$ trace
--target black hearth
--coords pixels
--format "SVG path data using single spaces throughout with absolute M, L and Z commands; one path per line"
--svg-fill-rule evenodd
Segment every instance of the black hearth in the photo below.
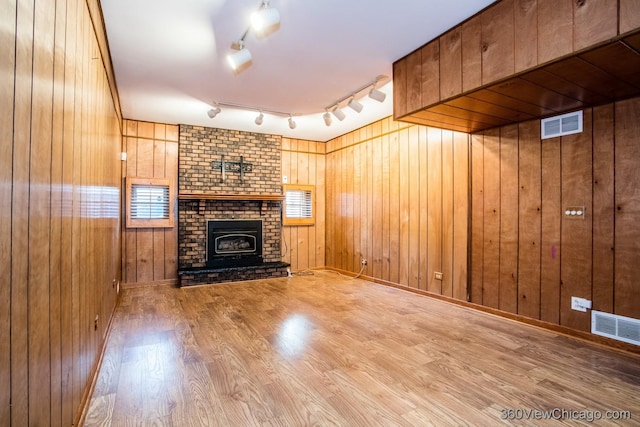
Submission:
M 209 220 L 207 223 L 207 267 L 212 268 L 236 267 L 245 266 L 258 265 L 263 263 L 262 248 L 262 220 Z

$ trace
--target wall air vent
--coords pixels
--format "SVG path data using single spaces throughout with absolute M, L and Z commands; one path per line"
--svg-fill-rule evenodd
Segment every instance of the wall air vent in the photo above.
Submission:
M 543 119 L 541 121 L 541 139 L 544 139 L 563 136 L 582 132 L 583 128 L 583 115 L 582 110 L 570 113 Z
M 593 310 L 592 314 L 591 333 L 637 345 L 640 345 L 640 320 Z

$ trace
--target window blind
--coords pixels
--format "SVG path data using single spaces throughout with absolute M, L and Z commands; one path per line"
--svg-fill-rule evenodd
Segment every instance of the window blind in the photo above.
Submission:
M 133 184 L 131 191 L 131 219 L 165 219 L 169 218 L 170 212 L 170 205 L 169 186 L 145 185 Z

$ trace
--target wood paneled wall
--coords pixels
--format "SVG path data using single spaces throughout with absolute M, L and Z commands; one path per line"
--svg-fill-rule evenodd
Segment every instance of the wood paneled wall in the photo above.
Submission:
M 116 284 L 120 273 L 120 158 L 121 135 L 118 100 L 113 98 L 110 59 L 101 54 L 99 39 L 105 38 L 97 1 L 61 0 L 56 1 L 8 0 L 0 3 L 0 56 L 3 62 L 0 77 L 0 252 L 0 413 L 0 425 L 70 425 L 77 423 L 103 343 L 108 324 L 116 302 Z
M 123 280 L 126 284 L 176 283 L 178 266 L 177 264 L 178 250 L 177 234 L 178 226 L 177 219 L 173 228 L 123 228 Z M 178 173 L 178 126 L 129 120 L 124 120 L 123 129 L 123 151 L 127 153 L 126 167 L 122 169 L 124 177 L 170 178 L 177 187 Z
M 640 26 L 640 3 L 636 0 L 591 0 L 583 1 L 561 0 L 500 0 L 478 14 L 394 63 L 394 118 L 400 118 L 437 103 L 585 49 L 636 29 Z M 453 115 L 450 109 L 444 108 L 438 111 L 445 115 Z
M 290 263 L 292 272 L 313 268 L 325 266 L 325 163 L 325 157 L 326 143 L 286 138 L 282 138 L 282 174 L 287 177 L 289 184 L 307 184 L 315 186 L 315 222 L 313 226 L 283 226 L 283 241 L 282 245 L 283 261 Z
M 387 118 L 327 142 L 326 191 L 326 266 L 358 273 L 362 257 L 369 262 L 363 274 L 370 277 L 451 297 L 465 300 L 467 295 L 467 260 L 469 164 L 469 136 L 465 134 L 397 122 Z M 433 278 L 436 271 L 444 273 L 442 282 Z
M 638 196 L 640 185 L 640 151 L 637 143 L 640 138 L 640 98 L 630 100 L 584 110 L 584 132 L 559 138 L 540 140 L 540 122 L 536 120 L 472 135 L 472 209 L 471 264 L 472 302 L 579 330 L 590 331 L 590 314 L 571 310 L 571 296 L 583 297 L 593 301 L 593 309 L 640 319 L 640 273 L 637 268 L 640 263 L 640 204 Z M 585 219 L 565 218 L 564 209 L 572 206 L 585 206 Z

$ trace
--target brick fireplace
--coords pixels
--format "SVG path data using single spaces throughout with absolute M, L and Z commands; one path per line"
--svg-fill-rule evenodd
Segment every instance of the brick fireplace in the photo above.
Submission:
M 287 263 L 281 263 L 281 208 L 282 200 L 281 173 L 281 136 L 187 125 L 180 125 L 178 205 L 178 257 L 180 286 L 286 276 Z M 261 234 L 259 238 L 245 236 L 252 235 L 243 228 L 230 233 L 234 235 L 218 243 L 223 262 L 211 259 L 214 254 L 210 245 L 215 244 L 207 230 L 213 225 L 226 224 L 230 226 L 243 224 L 260 223 Z M 253 243 L 262 245 L 259 251 L 248 251 L 247 246 Z

